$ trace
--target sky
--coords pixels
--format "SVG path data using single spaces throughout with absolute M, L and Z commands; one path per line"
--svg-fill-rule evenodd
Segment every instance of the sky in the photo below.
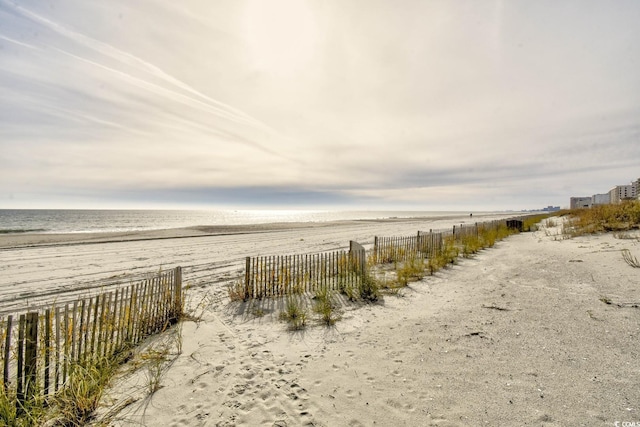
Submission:
M 255 208 L 445 210 L 515 210 L 568 205 L 570 197 L 602 193 L 640 177 L 640 4 L 638 0 L 495 0 L 183 0 L 176 2 L 153 0 L 0 0 L 0 208 Z

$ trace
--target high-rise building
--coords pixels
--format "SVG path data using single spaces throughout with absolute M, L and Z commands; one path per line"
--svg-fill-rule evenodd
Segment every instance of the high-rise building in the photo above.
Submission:
M 619 185 L 613 188 L 609 191 L 610 203 L 617 204 L 624 200 L 635 198 L 636 196 L 634 189 L 636 185 L 630 184 L 628 185 Z

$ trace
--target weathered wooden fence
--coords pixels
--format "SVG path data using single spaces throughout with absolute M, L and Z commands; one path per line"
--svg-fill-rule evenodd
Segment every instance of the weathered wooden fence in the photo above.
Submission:
M 314 292 L 319 289 L 325 287 L 331 290 L 341 290 L 348 286 L 357 286 L 365 273 L 366 265 L 366 252 L 359 243 L 351 241 L 349 251 L 337 251 L 325 253 L 276 256 L 246 257 L 244 287 L 245 299 L 254 298 L 276 297 L 309 292 Z
M 65 386 L 74 366 L 86 364 L 113 356 L 135 345 L 148 336 L 161 331 L 178 320 L 182 313 L 183 302 L 181 266 L 142 282 L 57 307 L 53 307 L 16 316 L 11 315 L 0 321 L 0 355 L 3 369 L 2 392 L 9 398 L 15 397 L 17 413 L 21 411 L 26 401 L 35 399 L 38 395 L 46 397 L 59 391 Z
M 432 258 L 436 256 L 436 254 L 442 250 L 446 238 L 452 238 L 453 234 L 452 230 L 447 230 L 435 231 L 431 230 L 427 232 L 418 231 L 419 249 L 419 254 L 424 258 Z
M 381 264 L 395 262 L 400 262 L 414 258 L 429 258 L 435 255 L 442 247 L 445 238 L 454 235 L 456 229 L 454 225 L 453 232 L 450 230 L 445 230 L 424 232 L 418 231 L 417 235 L 412 236 L 394 237 L 374 237 L 374 245 L 372 251 L 373 260 L 377 264 Z
M 419 234 L 412 236 L 390 237 L 374 237 L 373 256 L 375 263 L 387 263 L 417 257 L 420 251 L 420 232 Z
M 432 258 L 441 250 L 446 239 L 452 239 L 456 245 L 471 237 L 477 237 L 483 232 L 501 227 L 511 228 L 522 231 L 522 220 L 509 220 L 498 220 L 479 223 L 454 225 L 451 230 L 432 230 L 428 232 L 418 231 L 417 235 L 397 237 L 375 237 L 372 252 L 374 262 L 378 264 L 404 261 L 414 258 Z

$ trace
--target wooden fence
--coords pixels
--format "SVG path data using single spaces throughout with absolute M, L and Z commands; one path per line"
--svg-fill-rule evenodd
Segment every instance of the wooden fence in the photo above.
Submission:
M 247 257 L 246 261 L 244 285 L 245 299 L 256 298 L 275 297 L 312 292 L 324 287 L 333 290 L 341 290 L 349 286 L 357 286 L 362 280 L 366 267 L 366 253 L 364 248 L 356 242 L 351 241 L 349 251 L 339 251 L 324 253 L 297 255 Z
M 470 237 L 477 237 L 481 233 L 490 229 L 496 229 L 500 227 L 507 227 L 522 231 L 522 221 L 518 219 L 513 220 L 498 220 L 479 223 L 454 225 L 451 230 L 442 230 L 425 232 L 419 231 L 415 236 L 391 237 L 375 237 L 372 252 L 373 259 L 376 264 L 399 262 L 414 258 L 432 258 L 441 250 L 446 239 L 452 239 L 457 245 Z
M 15 398 L 17 413 L 21 412 L 27 401 L 32 401 L 39 395 L 46 398 L 62 389 L 69 379 L 74 366 L 86 364 L 111 357 L 135 345 L 148 336 L 161 331 L 178 320 L 182 313 L 183 300 L 182 289 L 182 268 L 178 267 L 137 284 L 66 304 L 60 307 L 53 307 L 16 316 L 10 315 L 0 322 L 0 354 L 3 371 L 2 388 L 6 398 Z
M 373 256 L 375 264 L 388 263 L 417 257 L 420 251 L 420 234 L 418 231 L 418 235 L 397 237 L 374 237 Z

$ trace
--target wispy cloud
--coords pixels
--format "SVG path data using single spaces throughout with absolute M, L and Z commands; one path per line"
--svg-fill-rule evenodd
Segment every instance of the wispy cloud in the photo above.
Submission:
M 205 95 L 163 71 L 158 67 L 131 54 L 108 44 L 67 28 L 60 24 L 35 13 L 24 7 L 14 4 L 15 11 L 30 19 L 47 27 L 57 33 L 100 54 L 114 59 L 121 63 L 142 71 L 188 93 L 197 98 L 191 98 L 134 77 L 124 72 L 114 70 L 106 66 L 58 49 L 61 52 L 117 73 L 130 79 L 146 88 L 153 88 L 165 95 L 171 94 L 176 99 L 187 99 L 207 109 L 207 111 L 218 115 L 222 118 L 245 124 L 256 126 L 266 126 L 257 120 L 230 106 Z M 4 4 L 11 5 L 8 1 L 2 0 Z
M 104 194 L 116 199 L 127 188 L 140 200 L 160 199 L 161 188 L 178 203 L 205 198 L 209 203 L 322 204 L 441 206 L 483 205 L 504 208 L 565 203 L 570 195 L 605 191 L 609 186 L 636 178 L 640 121 L 639 30 L 640 5 L 623 1 L 615 9 L 596 1 L 565 2 L 560 6 L 546 2 L 412 2 L 400 7 L 391 1 L 355 2 L 272 1 L 267 12 L 259 0 L 204 4 L 192 0 L 170 5 L 111 1 L 108 5 L 77 0 L 53 4 L 29 0 L 18 3 L 0 0 L 0 163 L 0 199 L 11 193 L 14 206 L 47 192 L 62 203 L 70 195 Z

